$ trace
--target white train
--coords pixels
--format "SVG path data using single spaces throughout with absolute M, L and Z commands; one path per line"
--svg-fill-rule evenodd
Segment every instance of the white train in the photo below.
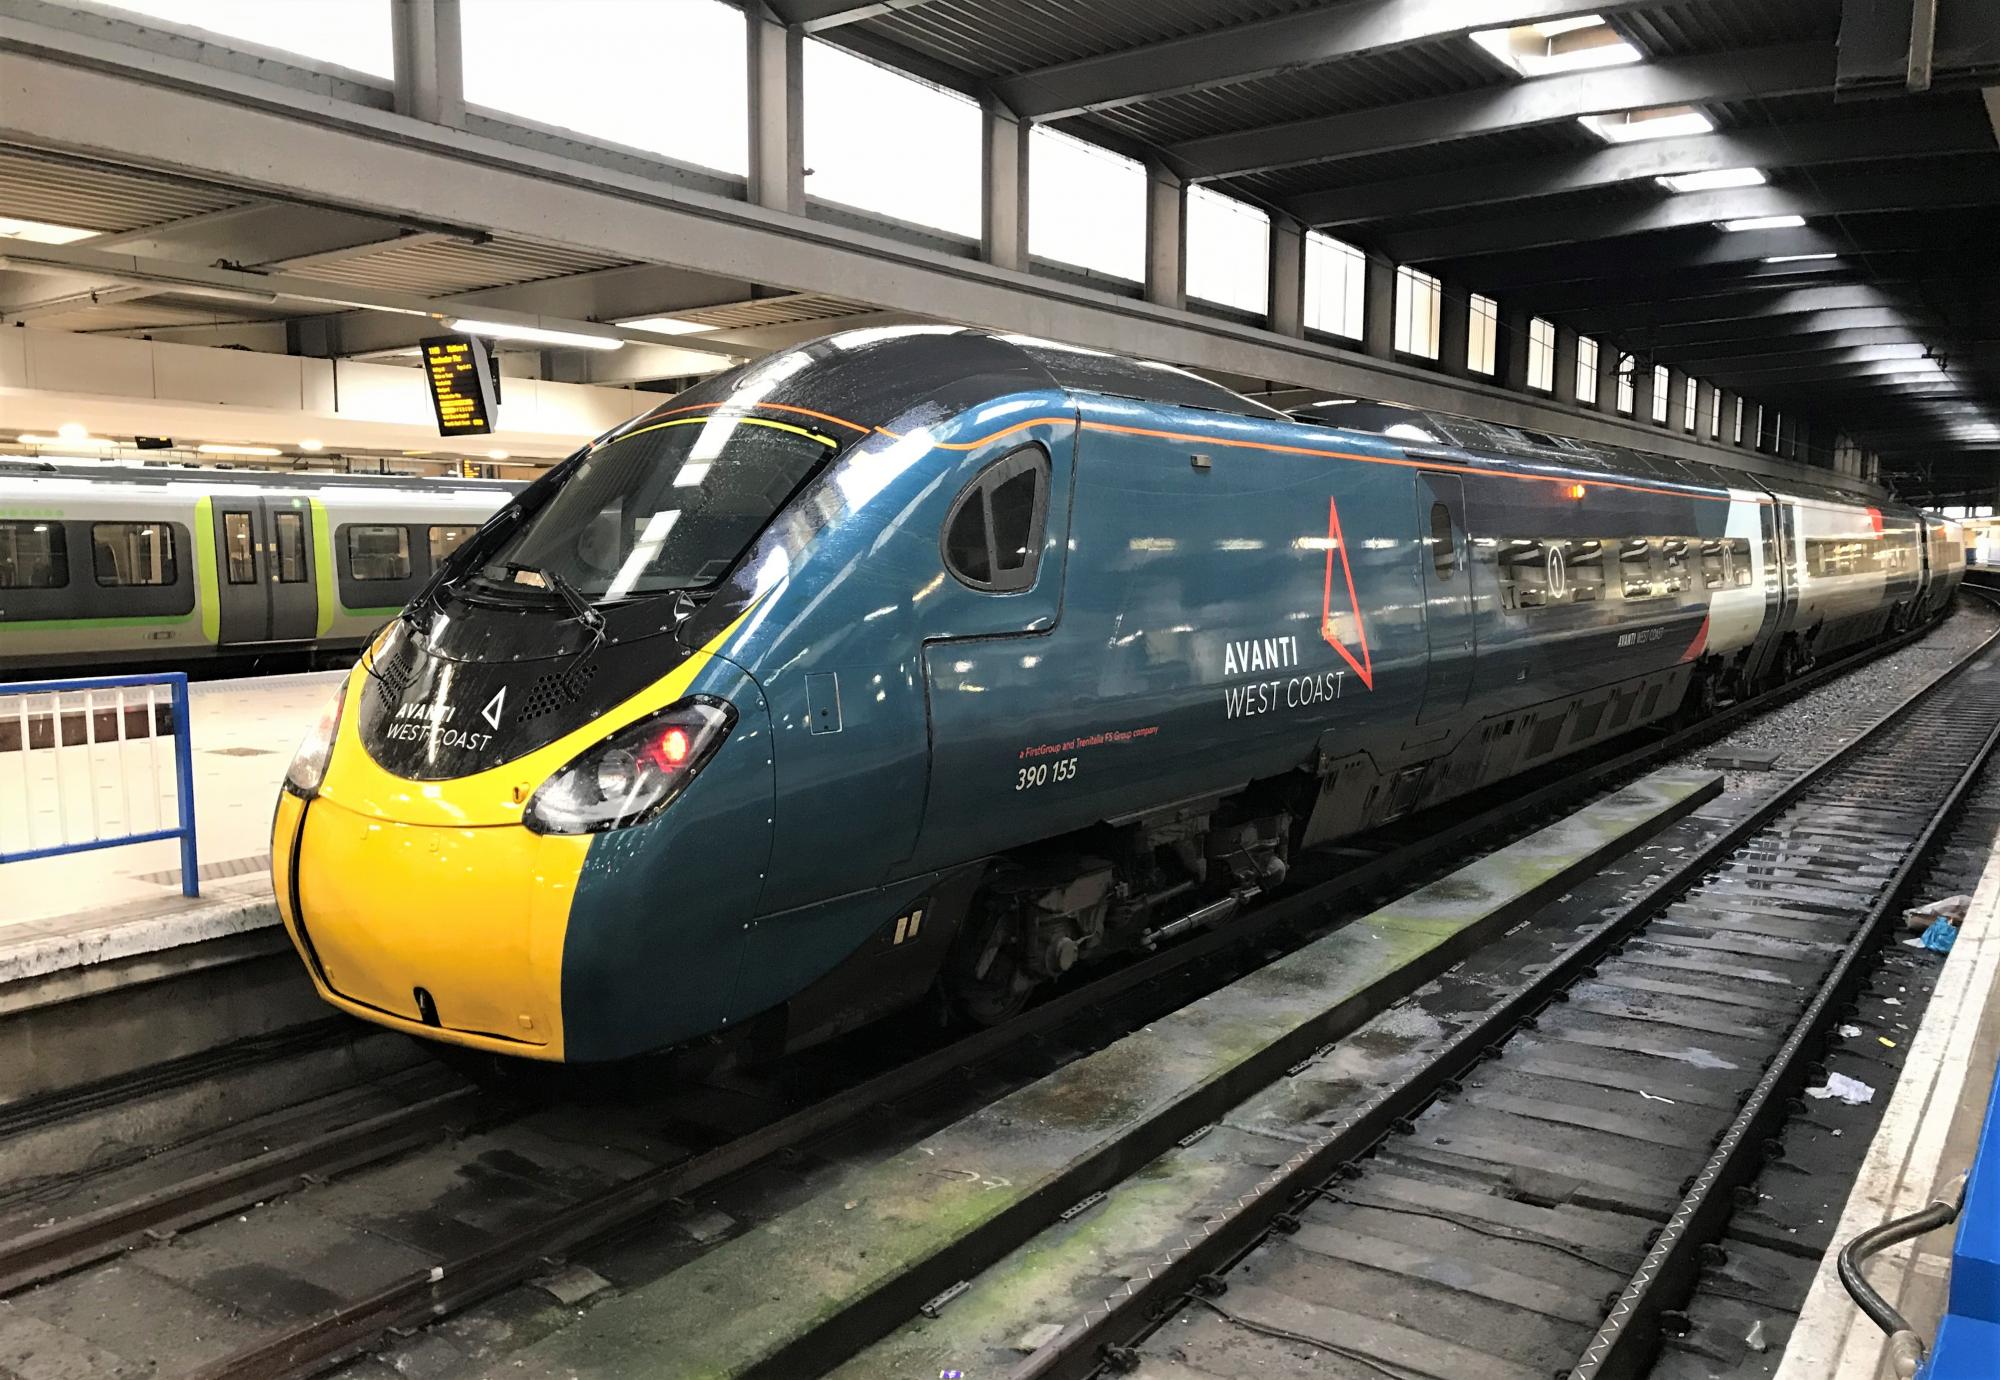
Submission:
M 351 475 L 287 475 L 256 472 L 0 461 L 0 681 L 35 671 L 97 667 L 125 669 L 263 654 L 356 650 L 419 591 L 443 558 L 524 486 L 503 481 Z

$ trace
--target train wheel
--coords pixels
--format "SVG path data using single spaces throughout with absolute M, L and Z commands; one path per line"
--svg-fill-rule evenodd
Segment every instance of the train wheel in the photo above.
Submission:
M 1039 984 L 1025 968 L 1013 913 L 990 906 L 990 893 L 976 899 L 967 920 L 960 929 L 944 968 L 943 985 L 951 1012 L 957 1018 L 981 1027 L 998 1025 L 1016 1016 L 1028 1006 Z

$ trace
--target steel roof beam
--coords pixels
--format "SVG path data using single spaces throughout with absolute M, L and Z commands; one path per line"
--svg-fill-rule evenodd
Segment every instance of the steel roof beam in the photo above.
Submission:
M 1964 108 L 1887 111 L 1864 116 L 1610 145 L 1582 153 L 1485 164 L 1310 193 L 1290 198 L 1287 209 L 1311 226 L 1335 227 L 1449 208 L 1481 206 L 1546 195 L 1590 190 L 1659 176 L 1744 167 L 1778 168 L 1992 150 L 1994 137 L 1983 116 Z
M 1613 308 L 1560 313 L 1563 320 L 1585 334 L 1628 331 L 1636 327 L 1674 326 L 1859 308 L 1894 308 L 1908 312 L 1908 304 L 1901 298 L 1872 284 L 1853 283 L 1813 287 L 1795 287 L 1772 292 L 1722 295 L 1624 310 Z
M 1159 42 L 1028 71 L 996 82 L 996 94 L 1025 118 L 1051 120 L 1378 53 L 1417 44 L 1460 37 L 1478 30 L 1635 8 L 1649 0 L 1615 0 L 1594 4 L 1568 0 L 1356 0 L 1346 3 Z
M 1709 371 L 1740 366 L 1753 361 L 1811 356 L 1861 347 L 1935 343 L 1940 333 L 1912 328 L 1887 327 L 1804 333 L 1731 342 L 1716 342 L 1694 347 L 1687 353 L 1654 351 L 1672 365 L 1704 378 Z
M 1674 303 L 1787 290 L 1802 287 L 1841 286 L 1862 282 L 1882 286 L 1919 286 L 1926 282 L 1955 281 L 1921 277 L 1919 268 L 1935 274 L 1936 262 L 1882 268 L 1871 274 L 1827 264 L 1772 265 L 1732 274 L 1691 272 L 1579 280 L 1573 284 L 1544 284 L 1509 292 L 1506 299 L 1545 317 L 1598 311 L 1606 315 Z M 1467 279 L 1482 292 L 1488 287 L 1481 274 Z
M 1166 153 L 1190 178 L 1205 180 L 1572 120 L 1578 116 L 1666 105 L 1739 100 L 1831 90 L 1834 55 L 1824 42 L 1808 42 L 1541 77 L 1467 92 L 1189 140 L 1168 146 Z
M 1976 172 L 1919 165 L 1906 169 L 1848 177 L 1818 187 L 1767 185 L 1678 195 L 1663 191 L 1655 198 L 1639 204 L 1537 211 L 1502 217 L 1487 217 L 1378 237 L 1382 249 L 1400 263 L 1423 263 L 1511 252 L 1579 241 L 1606 240 L 1745 218 L 1791 214 L 1810 217 L 1890 210 L 1923 210 L 1989 205 L 2000 201 L 2000 159 Z
M 803 28 L 807 33 L 817 33 L 887 14 L 919 7 L 930 0 L 876 0 L 872 3 L 859 3 L 855 0 L 769 0 L 769 7 L 783 22 Z
M 2000 216 L 1974 208 L 1958 212 L 1947 211 L 1921 217 L 1856 214 L 1839 221 L 1785 229 L 1720 233 L 1707 226 L 1663 233 L 1646 244 L 1647 259 L 1661 272 L 1754 265 L 1767 256 L 1833 252 L 1853 264 L 1868 256 L 1924 252 L 1981 253 L 2000 233 Z M 1633 271 L 1631 245 L 1613 241 L 1544 247 L 1502 257 L 1482 258 L 1474 270 L 1483 291 L 1498 292 L 1542 283 L 1563 284 L 1623 278 Z
M 1781 339 L 1805 332 L 1881 327 L 1915 329 L 1925 315 L 1905 304 L 1888 307 L 1819 309 L 1762 316 L 1744 316 L 1672 326 L 1627 328 L 1625 338 L 1628 348 L 1660 350 L 1679 349 L 1721 341 L 1753 339 Z

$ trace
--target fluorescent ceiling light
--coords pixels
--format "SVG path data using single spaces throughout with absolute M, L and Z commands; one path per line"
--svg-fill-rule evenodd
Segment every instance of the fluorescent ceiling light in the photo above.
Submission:
M 57 428 L 57 436 L 66 441 L 81 441 L 88 437 L 88 429 L 82 423 L 69 422 L 61 425 Z
M 1805 225 L 1805 217 L 1787 214 L 1741 218 L 1719 222 L 1725 231 L 1736 232 L 1770 229 L 1795 228 Z
M 0 237 L 47 244 L 66 244 L 89 238 L 101 232 L 94 230 L 23 219 L 0 216 Z
M 1779 264 L 1810 261 L 1834 260 L 1839 256 L 1834 252 L 1818 252 L 1795 254 L 1767 256 L 1759 261 L 1765 264 Z
M 280 455 L 281 451 L 277 447 L 216 444 L 201 444 L 196 447 L 198 453 L 204 454 L 261 457 L 274 457 Z
M 17 444 L 37 447 L 62 446 L 105 448 L 115 447 L 118 443 L 114 440 L 83 435 L 19 434 L 16 439 Z
M 317 452 L 323 448 L 323 443 L 317 439 L 308 438 L 300 441 L 298 445 L 300 450 L 308 452 Z
M 1625 41 L 1597 15 L 1583 15 L 1564 20 L 1473 32 L 1472 39 L 1490 54 L 1524 77 L 1538 77 L 1557 73 L 1641 62 L 1644 55 Z
M 1656 179 L 1662 186 L 1675 193 L 1685 193 L 1764 185 L 1767 179 L 1760 169 L 1753 167 L 1738 167 L 1662 176 Z
M 492 461 L 503 461 L 510 458 L 510 453 L 504 450 L 497 449 L 486 452 L 486 458 Z
M 452 329 L 498 339 L 608 351 L 621 348 L 624 342 L 618 339 L 583 333 L 501 323 L 461 317 L 450 322 Z
M 1689 106 L 1669 106 L 1607 114 L 1579 116 L 1577 121 L 1594 134 L 1611 143 L 1628 143 L 1662 138 L 1697 135 L 1712 132 L 1715 126 L 1706 114 Z
M 691 321 L 676 317 L 663 315 L 620 321 L 621 326 L 668 335 L 684 335 L 721 329 L 715 325 Z

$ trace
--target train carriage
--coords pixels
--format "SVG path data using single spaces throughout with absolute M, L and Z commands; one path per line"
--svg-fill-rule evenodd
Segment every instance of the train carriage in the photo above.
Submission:
M 444 559 L 521 486 L 498 482 L 363 476 L 299 475 L 115 465 L 73 465 L 0 461 L 0 672 L 196 663 L 273 652 L 355 652 L 414 596 Z
M 1039 341 L 944 326 L 853 331 L 714 378 L 600 439 L 539 481 L 455 553 L 368 653 L 294 763 L 275 823 L 274 875 L 286 924 L 326 1000 L 390 1027 L 494 1053 L 580 1062 L 732 1034 L 765 1051 L 809 1042 L 937 990 L 974 1020 L 1002 1020 L 1076 964 L 1218 922 L 1283 880 L 1298 853 L 1776 677 L 1926 609 L 1920 517 L 1877 496 L 1809 486 L 1786 492 L 1716 468 L 1372 405 L 1330 404 L 1289 417 L 1182 371 Z

